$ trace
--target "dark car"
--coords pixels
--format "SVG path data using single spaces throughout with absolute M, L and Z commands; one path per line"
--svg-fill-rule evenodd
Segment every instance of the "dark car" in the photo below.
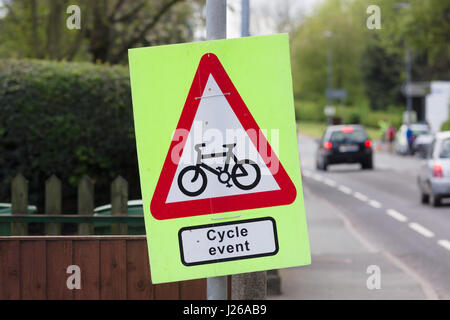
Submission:
M 317 151 L 316 160 L 316 167 L 320 170 L 326 170 L 330 164 L 353 163 L 360 163 L 363 169 L 373 169 L 372 147 L 372 143 L 367 134 L 363 126 L 359 125 L 337 125 L 328 127 L 319 143 L 319 147 Z

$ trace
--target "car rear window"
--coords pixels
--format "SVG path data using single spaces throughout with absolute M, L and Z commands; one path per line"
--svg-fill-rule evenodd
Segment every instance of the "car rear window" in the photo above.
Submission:
M 361 130 L 356 129 L 350 132 L 348 131 L 336 131 L 332 132 L 330 137 L 330 141 L 336 143 L 361 143 L 365 142 L 366 139 L 367 141 L 367 136 L 365 132 Z
M 450 158 L 450 139 L 447 139 L 443 140 L 439 157 L 442 158 Z

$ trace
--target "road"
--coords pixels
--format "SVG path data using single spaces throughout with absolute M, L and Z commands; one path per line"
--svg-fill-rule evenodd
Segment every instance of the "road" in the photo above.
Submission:
M 408 157 L 403 157 L 383 152 L 375 152 L 374 159 L 375 170 L 360 170 L 359 164 L 340 165 L 330 166 L 328 171 L 316 171 L 315 166 L 315 153 L 317 145 L 314 139 L 301 135 L 299 139 L 299 150 L 306 198 L 308 192 L 317 201 L 324 201 L 342 214 L 356 232 L 369 245 L 384 253 L 384 256 L 393 261 L 425 288 L 431 288 L 440 299 L 450 299 L 450 202 L 445 202 L 441 207 L 435 208 L 421 204 L 416 181 L 416 172 L 422 160 Z M 310 217 L 317 213 L 308 211 L 308 205 L 306 215 Z M 378 261 L 372 261 L 376 266 Z M 314 249 L 313 238 L 311 244 Z

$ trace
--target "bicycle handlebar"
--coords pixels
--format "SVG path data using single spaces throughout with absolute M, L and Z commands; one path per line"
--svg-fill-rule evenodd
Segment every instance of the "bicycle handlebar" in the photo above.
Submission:
M 199 149 L 206 146 L 206 143 L 202 143 L 200 144 L 196 144 L 194 147 L 194 148 L 196 151 L 200 151 Z M 234 144 L 223 144 L 223 147 L 226 148 L 232 148 L 236 147 L 236 143 L 232 143 Z
M 206 146 L 206 143 L 202 143 L 200 144 L 196 144 L 194 147 L 195 150 L 198 151 L 199 151 L 199 149 Z

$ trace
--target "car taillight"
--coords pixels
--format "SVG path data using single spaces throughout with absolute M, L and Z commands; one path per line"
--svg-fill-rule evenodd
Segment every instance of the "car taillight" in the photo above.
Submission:
M 371 148 L 372 144 L 372 141 L 370 140 L 366 140 L 364 144 L 365 144 L 365 147 L 370 148 Z
M 324 148 L 324 149 L 328 150 L 332 148 L 332 143 L 328 141 L 326 142 L 325 142 L 323 146 Z
M 443 176 L 442 166 L 439 164 L 435 164 L 433 167 L 433 177 L 442 178 Z

